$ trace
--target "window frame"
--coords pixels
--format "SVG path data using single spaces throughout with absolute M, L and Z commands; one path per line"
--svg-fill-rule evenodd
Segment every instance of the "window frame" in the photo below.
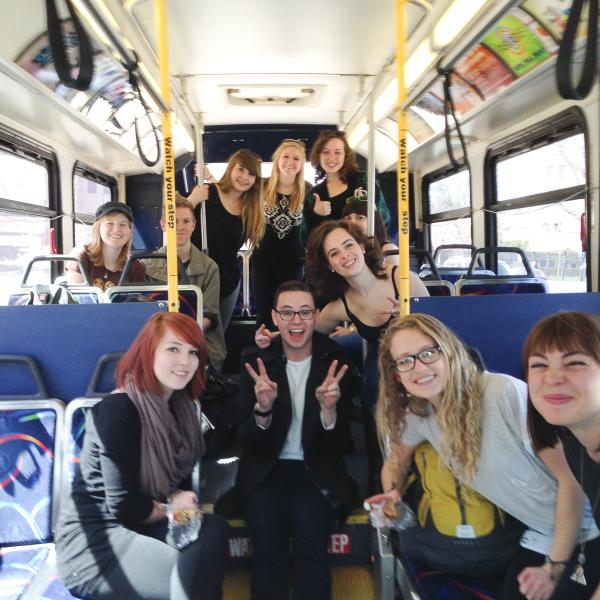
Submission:
M 498 239 L 497 228 L 497 215 L 504 211 L 556 203 L 567 198 L 572 199 L 583 198 L 586 216 L 590 214 L 590 153 L 588 127 L 583 111 L 577 107 L 571 107 L 566 110 L 511 135 L 490 146 L 486 153 L 484 167 L 485 191 L 484 195 L 485 215 L 485 238 L 487 246 L 497 246 Z M 497 181 L 496 164 L 504 159 L 517 156 L 579 134 L 583 134 L 585 158 L 586 181 L 583 185 L 567 187 L 501 201 L 497 200 Z M 589 249 L 590 233 L 589 217 L 586 223 L 587 258 L 586 263 L 586 289 L 590 291 L 591 281 L 591 265 Z
M 49 222 L 49 230 L 54 232 L 51 238 L 58 253 L 62 253 L 63 249 L 61 196 L 60 191 L 60 173 L 58 159 L 54 149 L 28 137 L 0 123 L 0 150 L 26 160 L 42 165 L 46 168 L 48 176 L 48 207 L 18 201 L 0 197 L 0 210 L 30 216 L 47 218 Z M 60 274 L 58 264 L 51 262 L 51 280 Z M 49 253 L 53 249 L 49 248 Z
M 435 171 L 429 173 L 423 177 L 421 186 L 423 202 L 423 220 L 425 235 L 425 245 L 433 255 L 434 250 L 431 246 L 431 239 L 430 226 L 435 223 L 457 220 L 467 217 L 471 219 L 471 244 L 473 239 L 472 198 L 472 179 L 469 165 L 465 165 L 460 168 L 446 166 Z M 430 210 L 430 204 L 429 189 L 431 184 L 464 171 L 469 172 L 469 206 L 463 208 L 433 213 L 433 215 Z

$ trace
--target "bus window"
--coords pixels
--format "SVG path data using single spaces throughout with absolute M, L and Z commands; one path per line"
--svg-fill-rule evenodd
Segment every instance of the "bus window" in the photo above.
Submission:
M 74 240 L 77 247 L 88 243 L 91 226 L 94 222 L 96 209 L 103 204 L 114 199 L 113 191 L 115 187 L 114 181 L 93 172 L 80 166 L 76 166 L 74 170 L 73 179 L 74 211 Z
M 470 174 L 468 170 L 456 172 L 433 174 L 424 178 L 424 198 L 426 198 L 426 220 L 429 232 L 429 245 L 432 250 L 441 245 L 450 244 L 471 244 L 472 237 L 471 226 Z M 468 266 L 470 256 L 465 258 Z M 461 265 L 447 265 L 451 266 L 463 266 Z
M 572 135 L 533 149 L 527 149 L 513 156 L 501 156 L 494 162 L 495 192 L 495 201 L 492 206 L 495 212 L 495 228 L 496 244 L 504 246 L 517 246 L 525 251 L 537 276 L 546 277 L 550 292 L 586 292 L 586 254 L 582 251 L 581 232 L 581 216 L 586 211 L 586 166 L 584 133 Z
M 16 145 L 11 135 L 9 141 L 0 137 L 0 304 L 5 304 L 11 291 L 19 286 L 24 266 L 33 256 L 50 253 L 50 228 L 54 226 L 52 222 L 57 215 L 55 200 L 50 194 L 53 161 L 34 152 L 28 152 Z M 36 281 L 50 283 L 50 263 L 45 263 L 35 267 L 31 275 Z

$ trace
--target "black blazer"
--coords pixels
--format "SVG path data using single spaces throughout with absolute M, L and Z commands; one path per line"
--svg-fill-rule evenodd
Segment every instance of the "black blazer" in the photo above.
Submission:
M 245 500 L 261 483 L 275 466 L 286 439 L 292 418 L 291 398 L 286 373 L 286 359 L 283 353 L 280 339 L 276 338 L 269 349 L 262 350 L 254 348 L 245 351 L 242 356 L 242 364 L 235 418 L 242 450 L 235 487 L 223 496 L 216 505 L 215 512 L 228 516 L 239 510 Z M 340 346 L 325 335 L 314 332 L 311 366 L 306 386 L 305 406 L 302 427 L 302 438 L 305 462 L 311 476 L 322 492 L 338 512 L 338 516 L 342 522 L 356 499 L 356 483 L 348 476 L 343 456 L 352 446 L 350 424 L 352 393 L 357 389 L 356 372 L 351 367 L 340 382 L 341 396 L 337 404 L 337 417 L 335 427 L 328 431 L 323 428 L 320 416 L 320 407 L 314 391 L 322 383 L 333 360 L 337 359 L 340 365 L 349 364 Z M 265 430 L 257 425 L 254 413 L 255 404 L 254 383 L 243 366 L 246 361 L 258 372 L 257 357 L 262 359 L 269 376 L 278 386 L 278 396 L 274 402 L 270 426 Z

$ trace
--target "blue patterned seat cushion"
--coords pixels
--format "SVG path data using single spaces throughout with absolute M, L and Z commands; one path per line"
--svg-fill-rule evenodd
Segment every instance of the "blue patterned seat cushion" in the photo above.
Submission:
M 3 409 L 0 402 L 0 547 L 15 545 L 26 545 L 49 542 L 52 538 L 51 519 L 54 455 L 57 415 L 53 409 Z
M 0 598 L 3 600 L 18 600 L 29 586 L 49 555 L 49 546 L 38 545 L 38 546 L 27 548 L 0 548 Z

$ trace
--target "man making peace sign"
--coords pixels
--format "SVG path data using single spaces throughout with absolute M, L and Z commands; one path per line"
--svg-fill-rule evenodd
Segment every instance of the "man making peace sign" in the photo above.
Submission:
M 350 449 L 350 413 L 353 382 L 341 348 L 329 338 L 314 331 L 319 314 L 309 288 L 301 282 L 291 281 L 281 285 L 275 294 L 272 318 L 280 333 L 267 349 L 251 349 L 243 358 L 237 414 L 242 452 L 235 488 L 229 496 L 243 512 L 253 542 L 252 583 L 252 600 L 287 599 L 289 594 L 289 550 L 291 537 L 294 560 L 293 599 L 328 600 L 331 596 L 331 577 L 327 549 L 330 533 L 337 516 L 341 522 L 354 500 L 355 484 L 347 475 L 343 454 Z M 226 512 L 227 501 L 223 497 L 217 506 L 217 511 Z

